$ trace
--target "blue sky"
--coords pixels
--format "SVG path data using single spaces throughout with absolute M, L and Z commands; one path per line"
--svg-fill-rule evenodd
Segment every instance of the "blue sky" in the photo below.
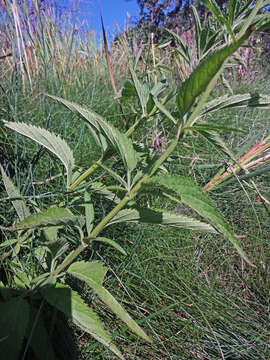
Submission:
M 117 28 L 123 29 L 128 22 L 129 16 L 132 18 L 138 18 L 139 14 L 139 8 L 136 0 L 78 0 L 78 16 L 80 20 L 87 20 L 89 28 L 95 30 L 98 34 L 101 33 L 101 29 L 99 13 L 99 9 L 98 2 L 100 1 L 102 12 L 103 19 L 106 31 L 108 34 L 108 38 L 111 38 L 113 34 L 117 33 Z M 74 4 L 74 0 L 69 0 L 64 3 L 69 3 L 70 5 Z

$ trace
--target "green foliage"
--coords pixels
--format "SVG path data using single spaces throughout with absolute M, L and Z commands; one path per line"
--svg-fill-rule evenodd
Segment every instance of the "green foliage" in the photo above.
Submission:
M 216 75 L 223 65 L 226 59 L 236 51 L 244 42 L 249 37 L 252 32 L 251 28 L 250 30 L 239 39 L 233 43 L 229 45 L 225 46 L 220 49 L 215 51 L 200 63 L 190 76 L 180 87 L 177 97 L 177 105 L 179 109 L 180 116 L 184 116 L 188 112 L 198 96 L 204 91 L 212 78 Z
M 103 287 L 101 286 L 102 280 L 100 274 L 104 275 L 105 270 L 103 264 L 96 262 L 89 263 L 83 262 L 75 262 L 68 268 L 67 272 L 73 276 L 85 282 L 93 289 L 104 303 L 111 308 L 111 309 L 121 320 L 127 324 L 129 328 L 139 336 L 145 340 L 151 342 L 150 338 L 146 334 L 128 314 L 112 295 Z
M 79 112 L 83 119 L 87 121 L 92 134 L 103 152 L 105 152 L 110 145 L 113 150 L 118 152 L 128 172 L 131 172 L 136 167 L 137 161 L 137 157 L 136 153 L 133 148 L 132 143 L 128 138 L 112 125 L 110 124 L 104 119 L 99 115 L 91 110 L 83 107 L 79 105 L 57 97 L 51 95 L 47 95 L 60 102 L 74 112 Z
M 69 209 L 52 207 L 48 209 L 29 216 L 23 220 L 19 222 L 14 225 L 14 230 L 20 230 L 36 228 L 40 227 L 44 227 L 52 225 L 61 225 L 70 223 L 71 224 L 76 224 L 80 225 L 84 224 L 83 218 L 78 216 L 74 216 Z
M 2 166 L 0 164 L 1 173 L 5 188 L 7 193 L 10 198 L 19 198 L 22 196 L 21 195 L 18 190 L 6 174 Z M 26 217 L 30 216 L 30 212 L 28 208 L 23 200 L 14 200 L 13 199 L 12 204 L 20 220 L 24 220 Z
M 21 134 L 30 138 L 46 148 L 58 157 L 62 162 L 66 169 L 67 173 L 67 184 L 70 184 L 71 180 L 71 172 L 74 167 L 74 161 L 73 154 L 71 150 L 65 141 L 58 136 L 53 134 L 46 130 L 35 126 L 23 123 L 19 123 L 5 122 L 5 126 Z
M 232 242 L 239 254 L 251 265 L 251 263 L 239 245 L 237 240 L 232 233 L 229 228 L 222 216 L 216 209 L 215 207 L 208 197 L 189 179 L 181 176 L 164 174 L 165 175 L 161 175 L 153 177 L 146 183 L 152 187 L 160 187 L 164 194 L 169 196 L 171 199 L 189 206 L 199 214 L 203 217 L 209 220 L 228 240 Z
M 93 310 L 87 306 L 78 294 L 78 293 L 73 290 L 71 290 L 69 286 L 62 284 L 57 284 L 56 287 L 47 287 L 42 290 L 42 294 L 47 301 L 54 307 L 55 307 L 62 312 L 84 331 L 91 335 L 100 342 L 106 346 L 120 358 L 123 359 L 121 354 L 117 347 L 112 344 L 112 340 L 108 333 L 105 330 L 101 321 L 97 316 Z
M 215 132 L 224 130 L 233 131 L 232 127 L 206 123 L 196 124 L 207 115 L 222 109 L 246 106 L 262 108 L 269 108 L 268 96 L 245 94 L 241 95 L 223 96 L 206 103 L 224 64 L 251 34 L 259 20 L 256 16 L 262 3 L 257 4 L 247 17 L 234 26 L 234 18 L 238 10 L 230 0 L 228 21 L 213 1 L 207 2 L 220 26 L 225 28 L 223 34 L 230 35 L 233 41 L 209 53 L 210 49 L 218 45 L 217 38 L 204 27 L 195 8 L 192 9 L 196 25 L 197 54 L 199 63 L 190 75 L 180 86 L 176 94 L 165 79 L 166 73 L 162 67 L 156 65 L 153 50 L 152 69 L 146 75 L 137 70 L 138 59 L 134 60 L 137 66 L 130 66 L 130 80 L 126 81 L 118 105 L 122 108 L 132 98 L 137 99 L 133 109 L 136 119 L 133 125 L 124 134 L 107 119 L 91 109 L 54 95 L 47 95 L 83 119 L 87 125 L 101 155 L 98 161 L 88 164 L 89 168 L 79 174 L 74 171 L 75 163 L 72 151 L 64 140 L 51 131 L 21 122 L 5 122 L 5 126 L 43 146 L 57 157 L 63 164 L 67 173 L 67 186 L 62 191 L 61 200 L 50 197 L 50 201 L 40 208 L 38 202 L 32 201 L 31 216 L 26 203 L 26 196 L 20 194 L 1 166 L 1 172 L 5 189 L 19 219 L 12 219 L 12 225 L 3 229 L 16 234 L 4 241 L 0 247 L 7 250 L 0 259 L 10 266 L 10 278 L 0 285 L 1 306 L 4 310 L 0 322 L 2 345 L 11 350 L 14 359 L 30 348 L 38 358 L 43 358 L 43 354 L 38 354 L 40 339 L 34 331 L 34 325 L 44 340 L 43 346 L 50 341 L 51 334 L 44 320 L 48 306 L 49 313 L 62 313 L 79 328 L 90 335 L 120 358 L 124 358 L 119 349 L 112 342 L 113 338 L 106 330 L 94 307 L 103 308 L 93 295 L 91 306 L 86 303 L 74 284 L 74 279 L 82 282 L 99 297 L 101 301 L 137 335 L 147 342 L 152 341 L 142 328 L 136 323 L 113 295 L 103 285 L 108 268 L 98 261 L 80 261 L 83 254 L 91 249 L 93 243 L 101 242 L 112 247 L 120 252 L 119 256 L 126 256 L 126 251 L 116 241 L 103 234 L 117 224 L 134 222 L 165 226 L 223 235 L 234 247 L 242 259 L 251 263 L 229 226 L 208 195 L 186 176 L 175 175 L 170 169 L 169 160 L 178 151 L 188 133 L 200 133 L 234 159 L 232 154 Z M 145 123 L 154 127 L 160 120 L 170 130 L 162 149 L 150 149 L 145 140 Z M 175 202 L 190 208 L 204 220 L 168 210 Z M 187 63 L 192 57 L 186 44 L 177 35 L 171 34 L 181 47 L 179 53 Z M 150 206 L 147 202 L 153 194 L 166 199 L 166 205 Z M 107 176 L 101 184 L 89 176 L 99 169 Z M 34 265 L 30 270 L 19 262 L 27 255 Z M 55 348 L 48 346 L 48 357 L 57 358 Z M 140 207 L 135 204 L 140 200 L 148 204 Z M 20 320 L 20 326 L 14 327 L 15 318 Z M 102 198 L 101 207 L 95 197 Z M 18 308 L 25 310 L 18 314 Z M 177 107 L 179 112 L 173 112 Z M 25 351 L 23 345 L 26 341 Z
M 22 344 L 27 328 L 29 320 L 30 310 L 27 301 L 19 297 L 15 297 L 5 302 L 0 301 L 1 310 L 0 327 L 0 336 L 1 340 L 0 345 L 1 354 L 5 353 L 6 358 L 11 359 L 15 359 L 19 358 L 19 356 Z
M 194 230 L 204 232 L 216 233 L 215 229 L 210 225 L 202 222 L 196 219 L 171 211 L 166 211 L 159 209 L 141 208 L 137 207 L 132 209 L 126 209 L 119 211 L 117 215 L 112 218 L 108 225 L 124 222 L 129 222 L 142 223 L 163 225 L 176 227 L 178 228 Z

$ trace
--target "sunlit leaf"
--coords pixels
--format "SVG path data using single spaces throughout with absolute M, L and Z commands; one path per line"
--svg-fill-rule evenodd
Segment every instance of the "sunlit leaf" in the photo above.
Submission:
M 177 104 L 181 117 L 190 109 L 194 102 L 197 97 L 205 90 L 207 86 L 221 68 L 226 59 L 236 51 L 244 42 L 250 35 L 253 29 L 249 29 L 240 39 L 233 43 L 225 46 L 215 51 L 211 54 L 199 64 L 189 77 L 184 82 L 180 87 L 177 96 Z
M 250 260 L 249 260 L 226 222 L 223 217 L 206 194 L 202 192 L 202 190 L 188 178 L 176 175 L 163 174 L 155 176 L 147 182 L 149 186 L 159 188 L 166 194 L 189 206 L 200 215 L 212 223 L 217 230 L 222 234 L 231 242 L 238 252 L 240 256 L 244 258 L 247 263 L 251 264 Z
M 115 223 L 128 222 L 155 224 L 171 226 L 185 229 L 189 229 L 204 232 L 209 232 L 216 233 L 216 230 L 210 225 L 202 222 L 196 219 L 176 212 L 170 211 L 165 211 L 160 209 L 138 208 L 132 209 L 126 209 L 119 211 L 117 215 L 111 219 L 111 221 L 106 225 L 108 226 Z
M 69 186 L 71 181 L 72 171 L 74 164 L 74 159 L 72 151 L 66 142 L 59 136 L 52 133 L 45 129 L 24 123 L 14 122 L 10 122 L 4 121 L 5 126 L 33 140 L 46 148 L 57 156 L 61 161 L 65 167 L 67 172 L 67 181 Z
M 91 202 L 91 196 L 89 192 L 85 190 L 84 194 L 84 198 L 85 204 L 84 203 L 85 211 L 86 223 L 87 233 L 89 237 L 93 227 L 94 215 L 94 207 L 92 203 Z
M 121 359 L 124 359 L 117 347 L 113 344 L 110 336 L 105 330 L 101 321 L 98 317 L 96 313 L 88 306 L 84 302 L 77 292 L 73 291 L 69 286 L 62 284 L 57 284 L 56 287 L 47 287 L 42 289 L 42 294 L 48 303 L 53 306 L 63 313 L 76 324 L 79 328 L 93 336 L 95 339 L 107 347 Z
M 75 224 L 82 225 L 84 221 L 81 216 L 74 216 L 69 209 L 53 207 L 48 209 L 32 215 L 19 222 L 13 226 L 13 230 L 33 228 L 45 226 L 50 225 L 65 225 L 71 223 Z
M 270 109 L 270 96 L 265 94 L 253 93 L 246 93 L 244 94 L 228 95 L 224 95 L 220 97 L 214 99 L 206 103 L 202 109 L 200 116 L 223 109 L 228 108 L 233 108 L 252 107 L 256 108 L 257 107 L 263 109 Z
M 121 320 L 125 322 L 132 331 L 142 338 L 147 341 L 151 341 L 150 339 L 142 329 L 129 315 L 124 309 L 110 293 L 110 292 L 100 285 L 100 283 L 95 280 L 95 272 L 103 271 L 103 264 L 96 262 L 90 262 L 86 263 L 82 261 L 74 263 L 69 267 L 67 271 L 72 275 L 77 278 L 87 283 L 97 294 L 101 299 Z
M 93 238 L 89 237 L 89 238 L 84 239 L 85 244 L 86 243 L 94 241 L 101 242 L 110 246 L 111 246 L 120 252 L 124 255 L 126 256 L 127 254 L 123 248 L 115 241 L 104 237 L 97 237 Z
M 137 162 L 137 155 L 132 145 L 132 141 L 128 138 L 112 125 L 107 122 L 103 117 L 96 113 L 92 110 L 75 103 L 69 101 L 52 95 L 46 95 L 53 99 L 58 101 L 74 112 L 78 112 L 93 130 L 97 135 L 100 139 L 100 135 L 102 135 L 114 150 L 118 152 L 127 170 L 131 172 L 136 166 Z

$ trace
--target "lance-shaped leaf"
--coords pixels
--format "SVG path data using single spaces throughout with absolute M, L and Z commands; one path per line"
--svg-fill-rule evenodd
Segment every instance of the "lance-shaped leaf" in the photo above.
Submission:
M 78 112 L 83 118 L 98 137 L 103 136 L 113 149 L 118 152 L 125 166 L 128 171 L 132 171 L 136 167 L 137 161 L 137 155 L 133 147 L 131 140 L 127 138 L 125 134 L 123 134 L 117 129 L 107 122 L 103 117 L 91 110 L 80 105 L 66 100 L 58 97 L 46 94 L 51 98 L 56 100 L 63 104 L 69 109 L 73 112 Z
M 67 272 L 79 279 L 87 283 L 97 294 L 100 298 L 121 320 L 125 322 L 132 331 L 145 340 L 150 342 L 150 339 L 142 329 L 129 315 L 124 309 L 110 293 L 101 284 L 101 278 L 100 274 L 104 274 L 103 276 L 104 278 L 106 269 L 102 263 L 98 262 L 89 262 L 87 263 L 82 261 L 74 263 L 68 268 Z M 97 280 L 97 274 L 99 275 Z
M 214 15 L 216 20 L 218 21 L 221 26 L 225 26 L 228 32 L 231 36 L 233 40 L 235 40 L 235 36 L 231 27 L 231 24 L 223 14 L 221 10 L 217 4 L 215 0 L 204 0 L 204 2 L 209 8 Z
M 131 81 L 128 80 L 126 81 L 125 82 L 121 92 L 121 95 L 124 100 L 132 97 L 137 96 L 137 94 L 136 89 L 134 85 Z
M 2 166 L 0 165 L 1 172 L 4 185 L 7 193 L 10 198 L 20 198 L 21 196 L 20 192 L 18 190 L 10 179 L 6 174 Z M 27 217 L 30 216 L 30 212 L 27 206 L 26 205 L 24 200 L 14 200 L 13 199 L 12 204 L 20 220 L 22 220 Z
M 201 40 L 202 28 L 200 18 L 198 13 L 196 9 L 193 5 L 191 5 L 191 9 L 195 26 L 196 31 L 195 32 L 196 47 L 197 53 L 197 59 L 200 60 L 201 56 Z
M 29 306 L 26 300 L 19 297 L 17 297 L 5 302 L 0 302 L 1 315 L 0 318 L 0 353 L 3 354 L 5 359 L 18 359 L 25 334 L 27 329 L 29 318 Z
M 244 260 L 251 265 L 251 263 L 242 249 L 234 235 L 231 231 L 228 225 L 209 197 L 195 184 L 188 178 L 176 175 L 163 174 L 151 178 L 147 183 L 148 186 L 159 188 L 170 197 L 172 197 L 176 200 L 189 206 L 200 215 L 212 223 L 216 229 L 230 241 Z
M 164 225 L 193 230 L 204 232 L 217 233 L 215 229 L 209 224 L 204 223 L 194 218 L 180 214 L 176 212 L 169 211 L 165 211 L 160 209 L 156 209 L 138 208 L 120 210 L 117 215 L 111 219 L 111 221 L 106 225 L 108 226 L 115 223 L 128 222 L 133 222 Z
M 67 172 L 67 182 L 69 186 L 71 180 L 72 170 L 74 166 L 74 159 L 73 154 L 70 148 L 66 142 L 59 136 L 52 133 L 45 129 L 40 128 L 35 126 L 24 123 L 12 122 L 5 122 L 5 126 L 33 140 L 46 148 L 57 156 L 61 161 L 65 167 Z
M 233 0 L 229 0 L 228 9 L 227 7 L 228 17 L 228 21 L 230 25 L 232 25 L 235 18 L 235 14 L 237 9 L 236 7 L 237 1 Z
M 229 94 L 214 99 L 206 103 L 203 107 L 201 111 L 200 116 L 226 108 L 257 107 L 263 109 L 270 109 L 270 96 L 265 94 L 251 93 L 245 93 L 247 94 L 227 95 Z
M 70 210 L 63 208 L 51 207 L 51 208 L 32 215 L 19 222 L 12 227 L 12 230 L 26 229 L 39 227 L 43 227 L 49 225 L 65 225 L 71 223 L 73 224 L 76 223 L 81 226 L 84 222 L 83 216 L 74 216 Z
M 136 91 L 142 110 L 142 116 L 145 116 L 146 112 L 146 105 L 148 100 L 149 92 L 149 91 L 145 85 L 140 83 L 139 79 L 137 77 L 136 73 L 131 66 L 129 68 L 132 78 Z
M 94 238 L 88 237 L 83 240 L 85 244 L 86 243 L 87 244 L 93 241 L 96 241 L 104 243 L 113 247 L 124 255 L 126 256 L 127 254 L 123 248 L 116 242 L 113 240 L 107 238 L 101 237 L 92 237 Z
M 46 301 L 53 306 L 66 315 L 70 319 L 79 327 L 84 331 L 90 334 L 98 341 L 107 347 L 121 359 L 124 359 L 117 347 L 113 344 L 110 336 L 105 330 L 101 321 L 96 314 L 91 308 L 87 306 L 77 292 L 73 291 L 69 286 L 62 284 L 57 284 L 56 287 L 47 287 L 42 289 L 42 294 Z
M 221 68 L 226 59 L 234 53 L 244 42 L 249 37 L 252 32 L 253 28 L 250 28 L 241 38 L 229 45 L 227 45 L 215 51 L 199 64 L 189 77 L 181 85 L 177 95 L 177 105 L 182 116 L 190 109 L 194 102 L 197 97 L 205 90 L 207 86 Z

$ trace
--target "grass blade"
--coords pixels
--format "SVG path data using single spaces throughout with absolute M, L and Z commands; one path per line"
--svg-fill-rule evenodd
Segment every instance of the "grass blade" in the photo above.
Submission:
M 17 198 L 22 197 L 20 193 L 13 183 L 6 174 L 2 166 L 0 165 L 1 172 L 4 185 L 7 193 L 10 198 Z M 14 200 L 13 199 L 12 204 L 20 220 L 24 220 L 26 217 L 30 216 L 30 212 L 24 200 Z

